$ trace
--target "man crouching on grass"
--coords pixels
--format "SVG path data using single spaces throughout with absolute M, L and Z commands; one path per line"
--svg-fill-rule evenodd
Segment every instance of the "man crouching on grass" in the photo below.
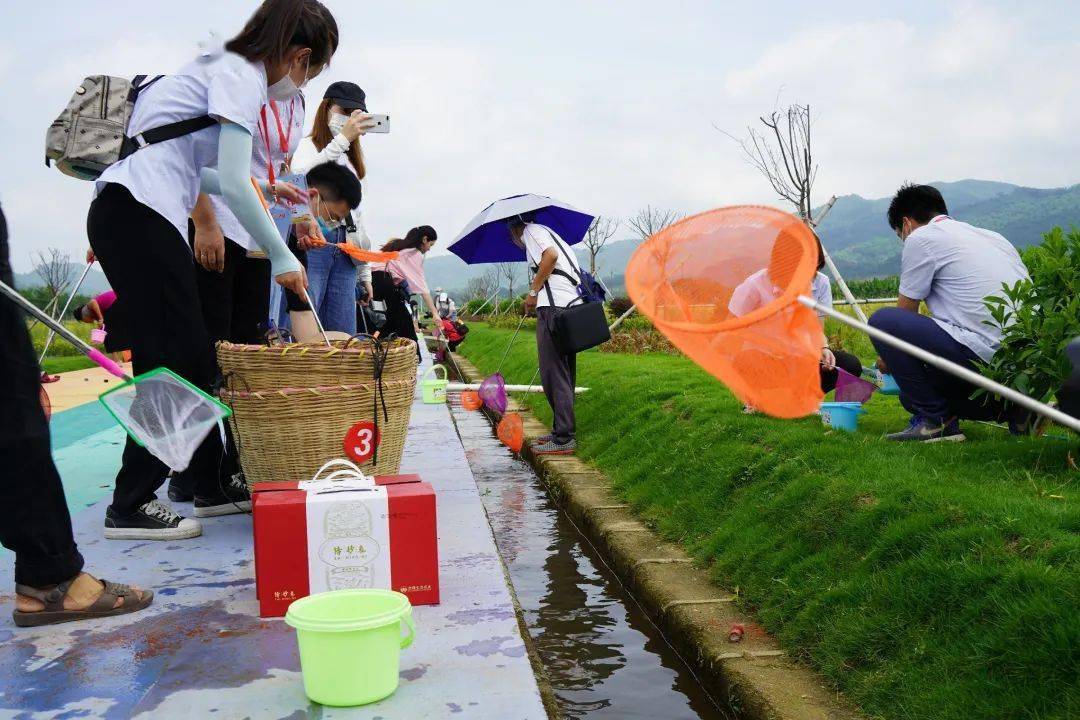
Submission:
M 905 185 L 898 190 L 888 209 L 888 222 L 903 243 L 898 306 L 879 310 L 870 318 L 869 325 L 976 372 L 978 363 L 990 361 L 1000 345 L 1001 330 L 994 324 L 983 298 L 1000 293 L 1003 284 L 1013 284 L 1029 275 L 1016 249 L 1002 235 L 952 219 L 940 192 L 930 185 Z M 872 340 L 879 355 L 878 368 L 892 374 L 900 389 L 900 404 L 913 415 L 907 429 L 886 436 L 892 441 L 964 441 L 958 419 L 995 420 L 1001 416 L 1001 404 L 986 397 L 970 398 L 977 388 L 888 344 Z M 1019 415 L 1010 420 L 1010 429 L 1020 433 Z M 933 318 L 919 314 L 921 302 L 925 302 Z

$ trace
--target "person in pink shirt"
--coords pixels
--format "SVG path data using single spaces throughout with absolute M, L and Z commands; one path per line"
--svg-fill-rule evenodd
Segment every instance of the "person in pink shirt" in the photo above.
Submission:
M 397 251 L 399 255 L 395 260 L 371 265 L 374 300 L 385 304 L 387 320 L 382 334 L 408 338 L 417 343 L 417 352 L 419 357 L 419 329 L 410 309 L 409 297 L 414 294 L 421 295 L 433 317 L 438 318 L 437 308 L 430 293 L 423 269 L 424 256 L 434 245 L 438 236 L 431 226 L 424 225 L 410 229 L 404 238 L 393 239 L 380 249 L 385 252 Z M 442 333 L 436 322 L 433 326 L 436 338 Z
M 96 296 L 83 305 L 75 307 L 72 311 L 73 318 L 85 323 L 95 325 L 106 330 L 104 345 L 106 351 L 111 353 L 120 352 L 131 348 L 129 332 L 130 326 L 124 302 L 118 302 L 115 291 L 109 290 Z

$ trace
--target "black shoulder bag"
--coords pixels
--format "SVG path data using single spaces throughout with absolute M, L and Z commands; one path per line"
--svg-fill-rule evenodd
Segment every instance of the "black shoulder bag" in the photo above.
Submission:
M 552 308 L 553 324 L 551 332 L 555 344 L 562 353 L 567 355 L 576 354 L 602 344 L 611 338 L 607 319 L 602 302 L 590 302 L 581 295 L 581 278 L 575 278 L 556 267 L 552 272 L 568 279 L 578 291 L 578 297 L 565 308 L 559 308 L 555 304 L 549 282 L 545 281 L 544 286 Z M 552 239 L 566 258 L 571 268 L 578 269 L 577 265 L 559 240 L 552 233 Z

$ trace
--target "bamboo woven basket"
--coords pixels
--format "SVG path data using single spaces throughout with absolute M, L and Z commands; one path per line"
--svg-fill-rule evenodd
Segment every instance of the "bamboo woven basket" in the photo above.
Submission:
M 261 391 L 236 390 L 236 385 L 220 390 L 220 399 L 234 410 L 230 420 L 248 487 L 261 482 L 281 482 L 308 479 L 329 459 L 343 456 L 345 435 L 353 425 L 364 420 L 373 421 L 378 410 L 377 426 L 381 437 L 375 461 L 361 466 L 366 473 L 376 475 L 393 475 L 399 472 L 414 397 L 415 375 L 410 378 L 346 385 Z
M 218 362 L 225 376 L 235 375 L 238 380 L 237 386 L 252 391 L 273 390 L 298 386 L 313 387 L 348 385 L 369 382 L 375 378 L 375 342 L 369 339 L 354 338 L 347 341 L 333 341 L 333 347 L 327 347 L 325 343 L 298 343 L 276 346 L 237 344 L 224 341 L 217 343 Z M 417 358 L 415 346 L 411 340 L 398 338 L 381 343 L 386 353 L 381 375 L 384 381 L 416 376 Z

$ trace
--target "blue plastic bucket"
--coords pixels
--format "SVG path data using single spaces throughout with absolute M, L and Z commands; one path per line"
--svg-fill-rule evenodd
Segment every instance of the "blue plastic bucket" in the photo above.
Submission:
M 899 395 L 900 390 L 894 378 L 889 374 L 882 374 L 881 377 L 882 384 L 879 391 L 884 395 Z
M 858 402 L 826 402 L 821 404 L 820 413 L 823 424 L 833 428 L 850 432 L 855 432 L 857 428 L 858 416 L 866 412 Z

